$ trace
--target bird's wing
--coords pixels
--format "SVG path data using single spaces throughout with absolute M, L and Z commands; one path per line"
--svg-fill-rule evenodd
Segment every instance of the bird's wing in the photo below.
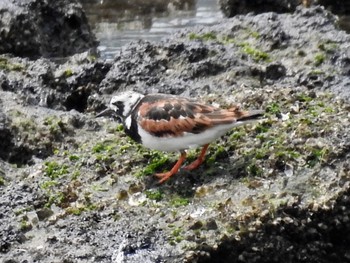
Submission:
M 195 102 L 188 99 L 176 97 L 171 97 L 152 101 L 153 100 L 142 102 L 139 108 L 138 122 L 142 128 L 151 134 L 159 137 L 174 136 L 182 136 L 184 132 L 191 133 L 199 133 L 207 129 L 216 125 L 233 123 L 238 119 L 243 116 L 245 112 L 241 111 L 238 107 L 226 110 Z

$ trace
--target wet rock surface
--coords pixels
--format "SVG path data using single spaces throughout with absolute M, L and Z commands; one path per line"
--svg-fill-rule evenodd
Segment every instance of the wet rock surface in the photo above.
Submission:
M 17 56 L 24 57 L 37 58 L 41 56 L 48 57 L 61 57 L 71 55 L 91 49 L 96 49 L 97 43 L 95 37 L 91 31 L 84 13 L 80 4 L 76 1 L 46 1 L 38 0 L 22 1 L 2 0 L 0 3 L 0 54 L 11 53 Z
M 251 12 L 257 14 L 266 12 L 289 13 L 294 12 L 298 6 L 303 5 L 301 6 L 307 7 L 319 5 L 322 6 L 331 11 L 335 14 L 344 15 L 349 14 L 350 8 L 349 2 L 345 1 L 316 0 L 256 0 L 252 1 L 246 0 L 219 0 L 218 2 L 221 10 L 226 17 L 232 17 L 238 14 L 246 14 Z
M 349 240 L 350 123 L 349 56 L 349 35 L 337 29 L 335 17 L 319 6 L 308 9 L 297 8 L 294 14 L 267 13 L 259 15 L 238 16 L 211 27 L 200 27 L 179 32 L 160 43 L 139 42 L 127 45 L 110 64 L 86 53 L 73 56 L 60 64 L 43 58 L 35 61 L 6 55 L 0 56 L 0 237 L 0 259 L 4 262 L 278 262 L 346 262 L 349 258 L 347 247 Z M 144 92 L 160 92 L 197 97 L 201 100 L 226 106 L 238 101 L 245 108 L 261 108 L 266 110 L 266 119 L 254 125 L 235 129 L 210 146 L 206 163 L 199 170 L 191 172 L 182 171 L 164 184 L 158 185 L 152 174 L 169 168 L 177 158 L 177 154 L 150 151 L 128 140 L 116 120 L 95 117 L 96 113 L 102 110 L 112 93 L 124 89 L 132 89 Z M 189 160 L 193 160 L 198 152 L 190 151 Z

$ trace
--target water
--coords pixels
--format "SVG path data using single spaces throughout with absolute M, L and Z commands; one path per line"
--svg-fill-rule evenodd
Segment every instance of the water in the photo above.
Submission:
M 176 30 L 197 25 L 212 25 L 220 21 L 223 17 L 216 0 L 199 0 L 192 6 L 186 6 L 181 10 L 172 10 L 168 6 L 166 12 L 155 12 L 151 14 L 141 14 L 129 9 L 124 9 L 108 6 L 101 5 L 100 2 L 88 3 L 83 3 L 85 9 L 89 20 L 100 43 L 98 48 L 101 54 L 102 58 L 109 60 L 113 58 L 117 51 L 121 49 L 124 44 L 140 39 L 152 41 L 158 41 L 164 37 L 169 35 Z

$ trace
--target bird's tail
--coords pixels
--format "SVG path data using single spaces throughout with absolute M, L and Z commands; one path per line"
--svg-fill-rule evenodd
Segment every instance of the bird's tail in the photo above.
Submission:
M 236 115 L 237 117 L 235 122 L 234 122 L 232 127 L 236 127 L 244 125 L 251 123 L 253 123 L 262 118 L 265 112 L 264 110 L 257 110 L 245 111 L 238 109 L 236 109 Z
M 249 122 L 254 121 L 259 119 L 264 116 L 265 111 L 263 110 L 254 110 L 250 111 L 245 111 L 240 118 L 237 119 L 237 121 L 245 122 Z

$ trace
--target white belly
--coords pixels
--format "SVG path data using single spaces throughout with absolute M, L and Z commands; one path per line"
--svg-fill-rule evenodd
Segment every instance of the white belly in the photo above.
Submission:
M 225 134 L 226 132 L 234 127 L 239 126 L 243 124 L 242 122 L 236 122 L 232 124 L 222 125 L 215 126 L 203 132 L 198 134 L 188 133 L 184 133 L 184 135 L 179 137 L 157 137 L 153 136 L 147 132 L 139 126 L 138 132 L 141 137 L 143 145 L 148 148 L 158 150 L 171 152 L 174 151 L 184 150 L 190 148 L 195 148 L 209 143 Z

